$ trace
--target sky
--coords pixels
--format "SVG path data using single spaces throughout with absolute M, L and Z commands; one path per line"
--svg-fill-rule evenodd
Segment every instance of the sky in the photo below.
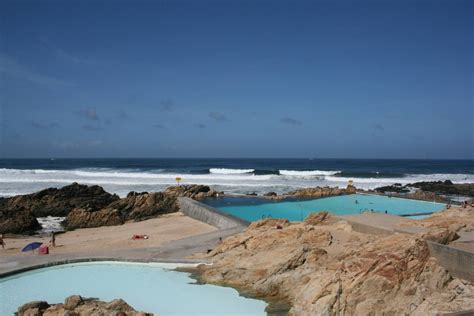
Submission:
M 20 1 L 2 0 L 0 4 L 0 158 L 67 157 L 223 157 L 367 158 L 474 159 L 474 154 L 474 46 L 474 1 L 449 0 L 439 1 L 229 1 Z

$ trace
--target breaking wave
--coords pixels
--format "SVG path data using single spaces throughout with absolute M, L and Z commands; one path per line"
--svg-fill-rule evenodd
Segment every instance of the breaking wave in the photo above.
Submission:
M 237 169 L 219 168 L 213 168 L 209 169 L 209 172 L 213 174 L 245 174 L 252 173 L 256 170 L 254 169 Z
M 95 168 L 62 170 L 30 169 L 14 169 L 0 168 L 0 196 L 8 196 L 31 193 L 50 187 L 59 187 L 76 182 L 89 185 L 96 184 L 101 186 L 109 192 L 124 196 L 130 191 L 160 191 L 171 185 L 175 185 L 177 176 L 182 177 L 181 184 L 196 184 L 211 185 L 214 189 L 232 193 L 248 193 L 252 192 L 261 193 L 272 191 L 282 193 L 304 187 L 325 186 L 332 186 L 345 187 L 351 179 L 357 188 L 370 189 L 395 183 L 405 184 L 422 181 L 450 180 L 454 183 L 474 183 L 474 174 L 445 174 L 441 173 L 431 174 L 397 174 L 381 176 L 377 173 L 365 174 L 352 174 L 348 176 L 344 172 L 336 171 L 312 170 L 303 171 L 299 170 L 277 170 L 239 169 L 213 168 L 204 173 L 193 173 L 187 170 L 153 169 L 148 170 L 138 169 Z
M 332 171 L 312 170 L 305 171 L 291 170 L 279 170 L 279 174 L 281 175 L 288 176 L 302 176 L 306 177 L 311 176 L 328 176 L 335 175 L 341 172 L 342 171 Z

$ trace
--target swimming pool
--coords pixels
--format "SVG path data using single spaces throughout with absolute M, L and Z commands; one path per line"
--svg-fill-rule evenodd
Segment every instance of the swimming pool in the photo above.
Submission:
M 285 218 L 291 221 L 298 221 L 302 220 L 312 212 L 327 211 L 337 215 L 343 215 L 358 214 L 364 211 L 387 212 L 388 214 L 397 215 L 415 214 L 440 211 L 445 208 L 445 204 L 441 203 L 423 201 L 367 194 L 352 194 L 311 200 L 285 201 L 271 201 L 259 198 L 250 198 L 226 197 L 206 200 L 203 202 L 224 212 L 238 217 L 248 221 L 255 221 L 266 217 L 279 218 Z
M 195 281 L 186 273 L 168 270 L 176 266 L 165 264 L 145 264 L 106 262 L 94 262 L 62 265 L 34 270 L 9 277 L 0 279 L 0 315 L 12 315 L 21 304 L 36 300 L 45 300 L 51 303 L 62 303 L 67 296 L 78 294 L 84 297 L 96 297 L 102 300 L 109 301 L 118 298 L 122 298 L 137 310 L 152 312 L 156 315 L 266 315 L 265 311 L 266 303 L 263 301 L 241 297 L 235 289 L 210 285 L 203 285 L 191 284 Z

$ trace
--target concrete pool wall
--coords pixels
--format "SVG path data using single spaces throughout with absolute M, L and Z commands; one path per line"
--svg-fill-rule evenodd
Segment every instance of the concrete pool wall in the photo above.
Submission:
M 195 219 L 206 223 L 220 229 L 225 229 L 232 228 L 240 226 L 247 226 L 251 223 L 237 217 L 220 211 L 212 207 L 187 197 L 179 197 L 178 202 L 181 212 L 190 217 Z

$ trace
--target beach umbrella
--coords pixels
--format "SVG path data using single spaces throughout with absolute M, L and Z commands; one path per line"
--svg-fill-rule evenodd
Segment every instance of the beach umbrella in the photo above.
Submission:
M 25 246 L 22 250 L 22 252 L 25 252 L 33 250 L 38 248 L 43 244 L 40 242 L 33 242 Z

